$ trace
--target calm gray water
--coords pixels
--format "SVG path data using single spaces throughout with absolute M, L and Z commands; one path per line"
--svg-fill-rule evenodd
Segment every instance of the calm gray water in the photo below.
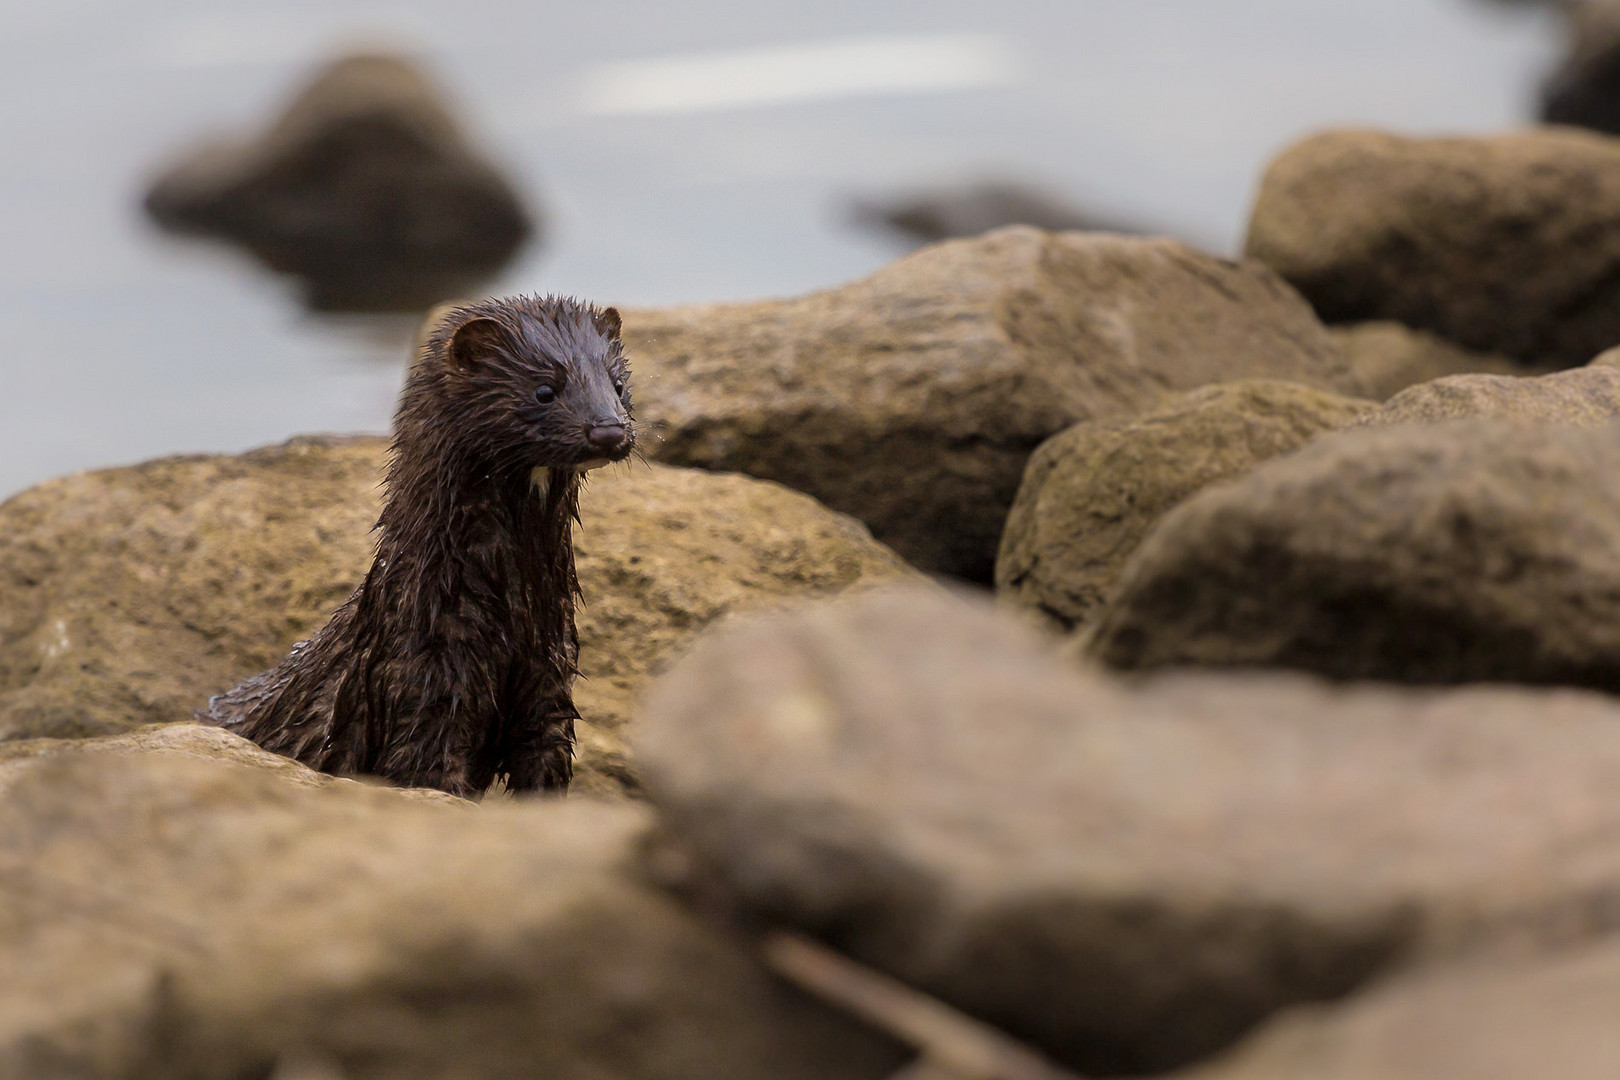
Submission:
M 793 294 L 858 277 L 896 256 L 899 245 L 846 224 L 847 199 L 992 174 L 1037 180 L 1082 206 L 1158 226 L 1219 252 L 1235 249 L 1263 162 L 1300 133 L 1353 122 L 1413 132 L 1483 132 L 1526 120 L 1536 81 L 1557 52 L 1557 31 L 1545 15 L 1505 12 L 1467 0 L 1008 0 L 996 5 L 939 0 L 882 3 L 600 0 L 566 3 L 463 0 L 208 2 L 201 0 L 6 0 L 0 7 L 0 311 L 6 384 L 0 395 L 0 496 L 56 474 L 181 451 L 237 450 L 308 431 L 385 430 L 406 354 L 399 325 L 303 317 L 289 288 L 228 251 L 170 241 L 151 232 L 136 207 L 153 166 L 203 133 L 262 125 L 311 63 L 351 43 L 397 42 L 430 59 L 489 148 L 533 194 L 546 213 L 547 241 L 491 291 L 562 291 L 627 305 Z

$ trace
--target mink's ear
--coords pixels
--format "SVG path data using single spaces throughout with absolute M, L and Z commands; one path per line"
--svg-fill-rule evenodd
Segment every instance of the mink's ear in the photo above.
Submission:
M 615 307 L 607 307 L 602 309 L 594 316 L 593 321 L 596 328 L 605 338 L 611 341 L 616 341 L 620 339 L 622 322 L 620 314 Z
M 487 317 L 477 317 L 469 320 L 455 330 L 446 347 L 447 357 L 452 367 L 462 370 L 470 370 L 507 346 L 506 334 L 497 322 Z

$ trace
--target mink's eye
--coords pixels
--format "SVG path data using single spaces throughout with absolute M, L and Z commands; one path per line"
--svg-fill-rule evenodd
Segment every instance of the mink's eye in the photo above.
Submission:
M 613 384 L 613 386 L 615 393 L 622 397 L 625 391 L 625 384 L 623 379 L 616 379 Z
M 556 397 L 556 392 L 555 388 L 547 384 L 541 384 L 534 392 L 535 400 L 541 405 L 548 405 L 554 401 Z

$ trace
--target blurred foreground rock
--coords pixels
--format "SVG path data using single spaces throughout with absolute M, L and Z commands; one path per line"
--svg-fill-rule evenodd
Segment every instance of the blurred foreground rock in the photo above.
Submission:
M 925 249 L 849 286 L 790 300 L 635 311 L 625 318 L 625 336 L 638 368 L 638 415 L 649 424 L 648 453 L 670 463 L 742 472 L 783 482 L 867 523 L 877 537 L 922 569 L 988 583 L 1005 517 L 1029 455 L 1045 439 L 1079 421 L 1126 417 L 1161 404 L 1169 393 L 1248 376 L 1276 377 L 1336 390 L 1352 382 L 1342 352 L 1297 294 L 1259 264 L 1222 262 L 1168 241 L 1040 231 L 1019 227 Z
M 1018 608 L 1039 613 L 1057 629 L 1068 630 L 1097 616 L 1125 563 L 1154 522 L 1168 510 L 1210 484 L 1245 474 L 1262 461 L 1297 450 L 1317 434 L 1343 426 L 1374 407 L 1372 403 L 1281 381 L 1250 380 L 1205 387 L 1147 415 L 1125 421 L 1081 423 L 1043 443 L 1030 460 L 1003 533 L 996 570 L 997 596 Z
M 740 944 L 702 924 L 629 870 L 648 821 L 643 811 L 576 800 L 475 807 L 342 781 L 311 788 L 269 771 L 172 750 L 107 752 L 91 741 L 6 768 L 0 803 L 0 1071 L 5 1080 L 178 1077 L 206 1080 L 313 1075 L 362 1080 L 517 1077 L 701 1080 L 716 1077 L 884 1077 L 904 1059 L 899 1048 L 772 979 Z
M 279 661 L 291 644 L 319 627 L 358 584 L 370 560 L 369 532 L 376 519 L 384 439 L 304 439 L 234 457 L 174 458 L 54 480 L 0 504 L 0 738 L 103 735 L 155 722 L 187 720 L 210 696 Z M 581 789 L 611 790 L 632 781 L 620 732 L 638 688 L 705 626 L 729 612 L 916 575 L 857 524 L 784 487 L 742 477 L 638 465 L 596 473 L 586 491 L 575 543 L 585 600 L 579 614 L 583 678 L 578 685 Z
M 1439 1080 L 1445 1078 L 1476 1080 L 1610 1080 L 1620 1074 L 1620 1045 L 1614 1020 L 1620 1015 L 1620 943 L 1609 943 L 1592 950 L 1536 961 L 1499 961 L 1448 967 L 1382 987 L 1340 1008 L 1300 1011 L 1276 1022 L 1226 1059 L 1209 1067 L 1177 1074 L 1178 1080 Z
M 1553 129 L 1480 138 L 1413 139 L 1369 131 L 1341 131 L 1305 140 L 1275 159 L 1266 173 L 1250 227 L 1246 252 L 1295 284 L 1328 323 L 1392 320 L 1437 333 L 1472 350 L 1500 353 L 1526 363 L 1575 367 L 1620 341 L 1620 142 L 1590 133 Z
M 637 744 L 655 806 L 692 861 L 691 878 L 756 915 L 807 929 L 847 951 L 1003 1028 L 1092 1076 L 1160 1070 L 1207 1056 L 1285 1005 L 1338 997 L 1402 965 L 1511 944 L 1528 949 L 1561 946 L 1620 929 L 1613 898 L 1620 884 L 1620 703 L 1580 692 L 1482 688 L 1450 692 L 1331 687 L 1299 676 L 1179 676 L 1126 684 L 1062 664 L 1008 618 L 944 595 L 872 594 L 712 635 L 656 685 Z
M 1532 424 L 1493 419 L 1360 430 L 1325 436 L 1290 457 L 1267 463 L 1241 480 L 1202 492 L 1167 515 L 1136 552 L 1092 643 L 1097 655 L 1120 668 L 1148 668 L 1183 664 L 1296 667 L 1338 677 L 1433 683 L 1488 681 L 1573 684 L 1620 691 L 1620 488 L 1620 428 Z
M 322 310 L 417 311 L 466 292 L 503 268 L 535 230 L 513 187 L 470 147 L 441 92 L 413 63 L 392 57 L 363 55 L 342 59 L 322 70 L 266 133 L 246 142 L 211 144 L 173 166 L 153 183 L 145 199 L 150 216 L 170 231 L 219 237 L 242 245 L 272 270 L 297 276 L 305 285 L 308 304 Z

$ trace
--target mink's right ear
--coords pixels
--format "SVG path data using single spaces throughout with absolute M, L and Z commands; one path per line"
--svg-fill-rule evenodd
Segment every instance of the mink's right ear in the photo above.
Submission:
M 476 317 L 465 322 L 454 331 L 446 345 L 446 355 L 452 367 L 461 370 L 470 370 L 508 346 L 505 332 L 495 320 L 484 317 Z

